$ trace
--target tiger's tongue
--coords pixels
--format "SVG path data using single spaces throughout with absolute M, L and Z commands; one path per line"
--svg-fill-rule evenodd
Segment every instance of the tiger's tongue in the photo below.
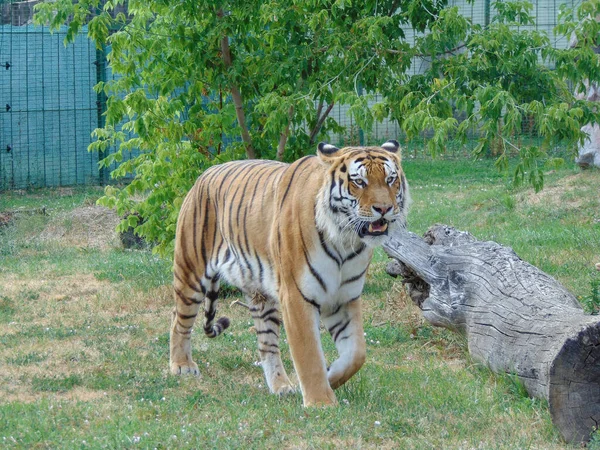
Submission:
M 387 228 L 387 223 L 382 223 L 378 221 L 373 223 L 369 224 L 369 232 L 373 233 L 374 232 L 384 232 Z

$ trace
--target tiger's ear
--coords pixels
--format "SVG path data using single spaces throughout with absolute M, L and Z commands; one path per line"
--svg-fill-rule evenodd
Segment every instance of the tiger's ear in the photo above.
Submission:
M 394 153 L 398 153 L 399 149 L 400 149 L 400 145 L 398 141 L 391 139 L 393 140 L 389 140 L 380 146 L 382 147 L 382 148 L 390 152 Z
M 339 149 L 333 145 L 322 142 L 319 142 L 317 149 L 317 154 L 321 160 L 325 162 L 329 162 L 336 156 Z

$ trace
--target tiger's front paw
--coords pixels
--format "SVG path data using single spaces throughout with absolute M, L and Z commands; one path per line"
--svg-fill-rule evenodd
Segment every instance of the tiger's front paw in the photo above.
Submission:
M 332 389 L 330 388 L 324 392 L 320 395 L 313 395 L 304 394 L 304 407 L 313 407 L 334 406 L 338 403 L 335 395 Z
M 196 376 L 200 376 L 200 372 L 198 366 L 194 361 L 188 361 L 184 363 L 171 362 L 170 367 L 172 374 L 177 375 L 188 375 L 188 374 Z
M 274 394 L 275 394 L 281 397 L 287 395 L 292 394 L 296 392 L 295 387 L 290 384 L 286 384 L 288 385 L 283 385 L 278 387 L 273 390 Z

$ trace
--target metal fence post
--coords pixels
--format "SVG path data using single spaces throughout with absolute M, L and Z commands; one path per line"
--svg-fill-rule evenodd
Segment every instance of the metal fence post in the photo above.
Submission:
M 96 82 L 98 83 L 106 81 L 106 70 L 107 64 L 105 44 L 102 43 L 99 48 L 96 49 L 96 60 L 94 63 L 96 66 Z M 96 102 L 97 108 L 97 118 L 98 128 L 104 128 L 105 124 L 105 118 L 104 114 L 106 110 L 106 95 L 103 88 L 97 92 L 97 98 Z M 103 166 L 99 168 L 99 176 L 100 184 L 103 185 L 107 184 L 109 176 L 109 172 L 107 167 Z M 99 152 L 99 161 L 104 158 L 104 151 Z
M 364 132 L 363 128 L 359 125 L 358 127 L 359 143 L 360 146 L 364 146 L 365 144 Z M 358 83 L 357 90 L 358 95 L 362 97 L 363 95 L 363 88 L 361 83 Z

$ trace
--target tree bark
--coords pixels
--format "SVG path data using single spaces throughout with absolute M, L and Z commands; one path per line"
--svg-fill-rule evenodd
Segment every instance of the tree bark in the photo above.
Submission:
M 317 135 L 321 129 L 324 122 L 333 108 L 336 102 L 331 102 L 328 106 L 324 113 L 321 116 L 322 105 L 320 102 L 319 107 L 317 114 L 317 121 L 314 127 L 311 131 L 309 139 L 309 144 L 314 144 L 315 139 Z
M 248 159 L 255 159 L 256 155 L 248 129 L 246 124 L 245 115 L 243 108 L 243 103 L 241 94 L 238 86 L 234 83 L 230 81 L 230 90 L 235 107 L 236 115 L 239 125 L 241 129 L 242 139 L 246 146 L 246 152 Z M 224 36 L 221 40 L 221 48 L 223 60 L 226 68 L 232 68 L 232 60 L 228 36 Z
M 294 110 L 293 104 L 289 109 L 288 114 L 288 121 L 286 126 L 280 136 L 279 140 L 276 154 L 276 158 L 278 161 L 282 161 L 284 156 L 285 148 L 289 135 L 291 123 L 293 118 Z
M 384 246 L 384 250 L 395 260 L 388 267 L 388 274 L 403 276 L 411 298 L 422 309 L 423 315 L 431 324 L 466 334 L 470 354 L 476 360 L 485 364 L 496 373 L 504 372 L 517 375 L 531 396 L 547 399 L 553 421 L 566 441 L 574 443 L 588 441 L 591 433 L 600 423 L 600 317 L 585 314 L 576 298 L 553 278 L 519 258 L 513 250 L 493 242 L 478 242 L 471 234 L 438 224 L 426 233 L 424 239 L 406 231 L 393 235 Z

